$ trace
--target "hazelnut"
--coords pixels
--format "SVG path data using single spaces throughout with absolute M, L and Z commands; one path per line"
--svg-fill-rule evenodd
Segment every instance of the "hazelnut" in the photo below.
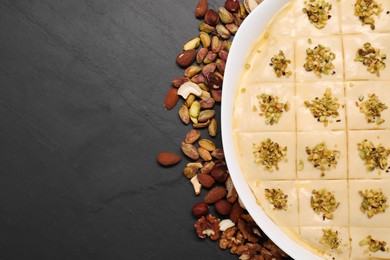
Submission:
M 192 208 L 192 212 L 195 217 L 199 218 L 199 217 L 207 215 L 209 208 L 208 204 L 203 202 L 198 202 L 200 203 L 196 203 Z
M 240 7 L 239 2 L 238 0 L 227 0 L 225 3 L 225 7 L 228 11 L 233 12 L 237 12 Z
M 218 213 L 225 216 L 230 214 L 232 210 L 232 204 L 227 201 L 228 200 L 222 199 L 215 203 L 215 208 Z
M 227 180 L 228 174 L 226 165 L 222 164 L 217 164 L 211 171 L 211 176 L 218 182 L 225 182 Z
M 204 17 L 204 19 L 205 23 L 211 26 L 215 26 L 217 25 L 219 21 L 219 17 L 218 13 L 213 10 L 214 9 L 208 9 Z

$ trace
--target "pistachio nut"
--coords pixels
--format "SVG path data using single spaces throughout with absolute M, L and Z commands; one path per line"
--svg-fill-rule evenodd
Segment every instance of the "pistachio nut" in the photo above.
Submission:
M 230 33 L 232 34 L 236 34 L 236 31 L 237 33 L 239 27 L 235 24 L 233 23 L 228 23 L 230 24 L 226 24 L 226 29 L 229 30 Z
M 200 101 L 201 109 L 209 109 L 213 107 L 215 103 L 215 100 L 213 98 L 210 97 L 208 98 L 203 99 Z
M 209 161 L 205 163 L 204 163 L 203 167 L 200 169 L 200 173 L 204 173 L 209 174 L 213 168 L 214 168 L 215 164 L 213 161 Z
M 211 95 L 209 91 L 204 90 L 203 89 L 202 94 L 200 97 L 202 100 L 205 99 L 211 98 Z
M 189 158 L 193 160 L 197 160 L 199 158 L 199 154 L 197 150 L 194 145 L 183 142 L 181 148 L 184 154 L 189 157 Z
M 201 89 L 202 90 L 202 94 L 200 95 L 201 99 L 203 94 L 204 96 L 203 91 L 209 91 L 209 87 L 204 83 L 199 83 L 198 85 Z
M 210 89 L 210 91 L 211 95 L 216 102 L 221 102 L 222 96 L 222 90 L 220 89 Z
M 196 97 L 194 94 L 190 93 L 186 99 L 184 103 L 187 107 L 188 108 L 191 106 L 194 101 L 195 101 Z
M 203 67 L 202 72 L 202 73 L 206 78 L 211 72 L 212 74 L 215 70 L 217 66 L 215 63 L 210 63 Z
M 211 152 L 215 150 L 216 148 L 216 146 L 213 141 L 212 141 L 208 139 L 202 139 L 198 141 L 199 146 L 202 147 Z
M 230 34 L 229 30 L 227 30 L 225 26 L 221 24 L 219 24 L 216 26 L 216 30 L 218 34 L 219 34 L 222 39 L 229 39 L 231 35 Z
M 205 122 L 210 119 L 212 119 L 215 115 L 215 111 L 210 109 L 206 109 L 208 110 L 203 110 L 199 113 L 198 120 L 200 122 Z M 199 105 L 200 107 L 200 104 Z
M 214 32 L 215 27 L 207 24 L 205 23 L 200 23 L 198 28 L 200 32 L 201 31 L 206 33 L 210 33 Z
M 231 41 L 224 41 L 223 44 L 223 49 L 229 52 L 231 47 L 232 43 Z
M 189 67 L 185 70 L 184 75 L 185 77 L 190 78 L 191 78 L 200 72 L 202 69 L 201 67 L 194 65 L 193 65 Z
M 218 55 L 222 60 L 227 61 L 228 55 L 228 51 L 227 51 L 223 49 L 221 49 L 218 53 Z
M 184 142 L 185 141 L 187 143 L 193 144 L 194 143 L 200 138 L 201 134 L 202 133 L 198 130 L 192 129 L 186 134 Z
M 199 64 L 203 63 L 203 61 L 205 58 L 208 52 L 208 49 L 206 48 L 201 48 L 197 53 L 196 58 L 196 62 Z
M 179 77 L 177 78 L 172 81 L 172 85 L 177 88 L 178 88 L 183 84 L 186 82 L 191 81 L 188 78 L 184 77 Z
M 195 38 L 194 38 L 188 41 L 183 47 L 183 49 L 184 51 L 189 50 L 196 49 L 200 44 L 200 39 L 201 38 L 197 37 Z
M 192 104 L 189 110 L 190 116 L 190 117 L 195 118 L 197 118 L 199 116 L 200 110 L 200 105 L 199 101 L 195 100 Z
M 193 124 L 193 128 L 197 129 L 204 128 L 208 127 L 211 121 L 209 119 L 208 121 L 201 123 L 195 123 Z
M 208 64 L 214 61 L 215 61 L 215 60 L 217 57 L 217 53 L 215 53 L 211 51 L 209 51 L 206 56 L 204 60 L 203 61 L 204 64 Z
M 226 62 L 225 61 L 221 59 L 217 59 L 216 63 L 215 63 L 219 72 L 223 75 L 224 75 L 226 64 Z
M 212 38 L 211 43 L 211 49 L 214 53 L 218 53 L 222 46 L 222 44 L 218 36 L 214 35 Z
M 218 127 L 217 122 L 215 118 L 212 118 L 208 127 L 208 131 L 210 136 L 215 137 L 217 134 Z
M 197 170 L 197 168 L 191 166 L 187 166 L 183 169 L 183 173 L 185 177 L 189 179 L 193 178 L 196 174 Z
M 191 81 L 196 84 L 203 83 L 205 82 L 205 78 L 202 74 L 199 74 L 195 75 L 195 76 L 191 78 Z
M 207 161 L 211 161 L 212 159 L 212 157 L 209 151 L 202 147 L 199 147 L 198 150 L 198 152 L 200 156 L 203 160 L 207 162 Z
M 211 43 L 211 39 L 209 34 L 205 32 L 200 31 L 199 36 L 201 43 L 204 48 L 208 48 L 209 47 Z
M 211 153 L 213 157 L 219 160 L 223 160 L 224 158 L 224 153 L 223 149 L 219 148 L 216 149 Z
M 189 111 L 188 107 L 184 104 L 180 107 L 178 114 L 179 112 L 179 117 L 183 123 L 187 125 L 188 123 L 189 125 L 190 120 Z
M 234 20 L 234 18 L 232 14 L 224 7 L 220 7 L 219 10 L 219 15 L 220 19 L 224 24 L 228 24 L 233 22 Z

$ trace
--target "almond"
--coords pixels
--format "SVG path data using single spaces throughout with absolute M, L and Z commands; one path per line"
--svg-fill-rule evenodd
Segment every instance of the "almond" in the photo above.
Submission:
M 232 204 L 230 203 L 225 199 L 221 199 L 215 203 L 215 208 L 218 213 L 225 216 L 230 214 L 232 210 Z
M 197 4 L 195 12 L 195 16 L 198 18 L 203 18 L 205 15 L 208 8 L 208 0 L 199 0 L 198 4 Z
M 197 51 L 195 49 L 192 49 L 181 52 L 178 56 L 177 55 L 176 61 L 178 65 L 185 68 L 191 65 L 195 60 L 197 55 Z
M 166 95 L 165 100 L 164 107 L 168 110 L 169 110 L 173 109 L 176 105 L 179 99 L 179 97 L 177 93 L 179 91 L 175 88 L 171 88 Z
M 210 204 L 214 203 L 221 199 L 225 197 L 227 193 L 226 189 L 222 186 L 216 186 L 207 193 L 204 198 L 204 202 Z
M 160 165 L 165 166 L 171 166 L 176 164 L 180 162 L 182 158 L 177 154 L 169 152 L 160 152 L 157 157 L 157 161 Z
M 238 201 L 236 201 L 233 205 L 230 215 L 230 219 L 235 223 L 237 223 L 239 219 L 240 219 L 243 214 L 243 209 L 240 205 Z
M 201 183 L 203 187 L 207 189 L 211 188 L 214 184 L 215 182 L 213 178 L 209 175 L 205 173 L 199 173 L 198 175 L 198 179 L 200 183 Z

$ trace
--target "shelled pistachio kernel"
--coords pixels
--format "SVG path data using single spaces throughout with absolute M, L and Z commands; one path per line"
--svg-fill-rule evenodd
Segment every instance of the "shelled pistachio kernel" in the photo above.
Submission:
M 291 70 L 287 70 L 288 65 L 291 64 L 291 60 L 287 59 L 286 58 L 283 51 L 279 49 L 279 53 L 275 55 L 271 58 L 271 62 L 269 65 L 273 67 L 275 73 L 278 78 L 284 76 L 287 78 L 289 78 L 292 74 Z
M 310 0 L 305 2 L 306 6 L 302 9 L 303 13 L 307 14 L 307 16 L 309 20 L 316 28 L 321 29 L 325 27 L 327 23 L 327 22 L 331 17 L 330 12 L 332 8 L 332 4 L 324 0 Z
M 256 165 L 262 165 L 264 166 L 264 170 L 271 172 L 273 172 L 275 167 L 275 170 L 279 170 L 279 163 L 286 157 L 287 153 L 287 147 L 281 147 L 278 143 L 274 142 L 269 138 L 267 138 L 260 143 L 260 145 L 253 144 L 253 150 L 254 148 L 253 154 L 255 159 L 254 161 Z
M 312 71 L 320 78 L 322 77 L 322 74 L 329 75 L 334 75 L 335 74 L 333 61 L 336 57 L 335 53 L 331 52 L 330 48 L 325 46 L 321 44 L 316 45 L 313 49 L 309 48 L 306 49 L 306 59 L 305 57 L 306 62 L 303 66 L 305 70 L 309 72 Z
M 360 209 L 364 215 L 365 214 L 366 214 L 368 218 L 372 218 L 375 214 L 384 213 L 389 206 L 387 203 L 387 198 L 383 193 L 381 189 L 376 190 L 372 189 L 368 190 L 367 188 L 363 193 L 360 189 L 359 194 L 363 199 L 361 203 Z
M 368 171 L 372 171 L 376 169 L 380 170 L 384 170 L 387 168 L 388 164 L 388 157 L 390 154 L 390 149 L 386 149 L 382 144 L 377 145 L 379 146 L 374 146 L 374 144 L 366 139 L 365 139 L 358 143 L 357 146 L 359 153 L 359 157 L 364 161 L 366 168 Z
M 324 228 L 323 230 L 322 228 L 323 234 L 319 242 L 324 245 L 328 248 L 334 250 L 336 250 L 337 253 L 341 254 L 342 252 L 340 248 L 339 248 L 341 244 L 341 240 L 340 240 L 338 235 L 339 235 L 338 231 L 333 231 L 332 228 Z
M 323 220 L 328 219 L 334 219 L 334 217 L 333 213 L 338 207 L 340 203 L 336 201 L 334 194 L 325 189 L 320 189 L 322 190 L 314 190 L 312 191 L 312 195 L 310 200 L 311 206 L 315 213 L 319 214 L 322 213 L 323 215 Z
M 354 15 L 358 17 L 364 27 L 365 24 L 370 25 L 370 27 L 373 31 L 375 28 L 375 20 L 373 16 L 375 15 L 379 18 L 380 15 L 383 10 L 382 5 L 377 3 L 375 0 L 356 0 L 355 4 L 354 5 Z
M 340 152 L 337 150 L 332 150 L 328 149 L 326 144 L 324 143 L 326 142 L 321 142 L 312 148 L 308 147 L 306 147 L 306 152 L 308 156 L 307 160 L 312 163 L 315 168 L 320 170 L 321 172 L 321 177 L 325 176 L 324 170 L 329 170 L 333 167 L 334 168 L 337 166 L 338 160 L 340 156 Z
M 363 65 L 367 66 L 367 71 L 371 72 L 369 73 L 376 74 L 379 78 L 380 74 L 380 70 L 384 70 L 386 67 L 386 63 L 385 65 L 384 61 L 387 57 L 386 54 L 381 54 L 379 49 L 374 48 L 371 44 L 371 43 L 368 42 L 363 45 L 363 47 L 358 49 L 356 53 L 356 57 L 353 61 L 362 62 Z
M 386 121 L 382 118 L 381 119 L 381 114 L 384 110 L 388 109 L 388 106 L 380 101 L 378 97 L 374 94 L 368 94 L 368 100 L 364 101 L 364 96 L 359 96 L 359 101 L 362 102 L 359 106 L 360 112 L 364 114 L 366 119 L 367 119 L 367 123 L 376 123 L 376 125 L 380 125 Z
M 277 96 L 269 95 L 264 93 L 256 96 L 259 101 L 259 107 L 261 112 L 258 116 L 264 116 L 266 120 L 265 123 L 271 125 L 277 124 L 281 116 L 284 112 L 288 112 L 290 109 L 290 104 L 289 102 L 283 103 L 279 102 L 279 97 Z
M 287 210 L 287 203 L 288 195 L 284 194 L 284 193 L 282 190 L 278 189 L 273 189 L 275 188 L 270 189 L 266 188 L 265 191 L 265 196 L 268 201 L 274 206 L 274 210 Z
M 360 246 L 364 246 L 368 245 L 369 246 L 367 250 L 365 250 L 366 253 L 373 252 L 381 251 L 385 251 L 387 250 L 386 247 L 387 243 L 385 241 L 381 241 L 373 239 L 371 235 L 368 235 L 368 236 L 360 241 L 359 240 L 359 244 Z
M 338 111 L 341 106 L 339 102 L 337 97 L 332 98 L 332 93 L 330 88 L 326 88 L 325 92 L 321 98 L 316 97 L 314 100 L 308 101 L 309 100 L 305 101 L 304 102 L 305 107 L 309 108 L 311 113 L 317 120 L 319 122 L 323 123 L 325 127 L 327 127 L 329 122 L 329 118 L 335 118 L 339 116 L 339 112 Z

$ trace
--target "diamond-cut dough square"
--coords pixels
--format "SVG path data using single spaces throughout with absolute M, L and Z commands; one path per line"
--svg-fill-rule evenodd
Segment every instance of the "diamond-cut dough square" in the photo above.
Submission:
M 251 188 L 258 202 L 262 207 L 268 216 L 279 226 L 299 226 L 298 217 L 298 203 L 297 192 L 293 181 L 263 181 L 251 186 Z M 278 189 L 282 190 L 287 197 L 287 209 L 283 210 L 275 209 L 273 205 L 266 199 L 265 194 L 265 188 L 272 189 Z
M 382 242 L 383 241 L 387 242 L 386 249 L 389 245 L 390 239 L 390 228 L 368 228 L 350 227 L 350 234 L 352 238 L 351 245 L 351 259 L 356 260 L 361 260 L 368 259 L 368 257 L 372 257 L 374 259 L 389 259 L 390 255 L 389 251 L 383 251 L 379 250 L 376 252 L 371 252 L 367 250 L 369 246 L 368 245 L 364 246 L 359 246 L 359 242 L 364 239 L 371 234 L 372 239 L 378 240 Z
M 270 37 L 281 36 L 287 35 L 286 36 L 294 35 L 295 27 L 295 18 L 292 13 L 290 8 L 283 8 L 275 15 L 275 16 L 268 25 L 266 33 L 268 33 Z M 285 6 L 287 7 L 288 5 L 292 6 L 293 5 L 292 1 Z
M 341 18 L 341 29 L 343 34 L 356 33 L 365 33 L 369 34 L 383 32 L 390 32 L 390 14 L 385 13 L 390 10 L 390 1 L 386 0 L 377 0 L 376 2 L 381 4 L 383 9 L 379 17 L 375 15 L 371 16 L 375 21 L 375 30 L 371 30 L 370 25 L 363 25 L 358 17 L 354 15 L 354 5 L 356 2 L 356 0 L 340 0 Z
M 295 131 L 295 101 L 294 96 L 295 92 L 293 83 L 260 83 L 246 86 L 246 91 L 243 93 L 240 91 L 236 100 L 236 105 L 234 119 L 235 117 L 235 126 L 239 131 L 246 132 L 281 131 Z M 290 110 L 286 112 L 283 112 L 277 123 L 272 125 L 266 123 L 266 119 L 264 116 L 260 116 L 261 111 L 259 107 L 259 99 L 256 97 L 262 94 L 271 94 L 279 97 L 279 102 L 283 103 L 290 102 Z
M 359 35 L 358 37 L 355 35 L 347 35 L 343 36 L 344 53 L 345 73 L 346 80 L 390 80 L 390 67 L 389 60 L 385 58 L 384 63 L 388 65 L 382 70 L 380 70 L 380 78 L 374 72 L 374 74 L 367 71 L 367 66 L 363 65 L 363 63 L 358 61 L 354 61 L 356 57 L 356 53 L 358 49 L 363 47 L 364 43 L 370 42 L 375 49 L 380 49 L 380 54 L 385 54 L 390 58 L 390 48 L 389 44 L 390 40 L 390 34 L 375 34 Z
M 368 218 L 366 213 L 363 213 L 360 209 L 361 203 L 363 199 L 359 194 L 359 190 L 365 191 L 367 188 L 368 190 L 372 189 L 376 190 L 380 188 L 388 200 L 387 203 L 389 205 L 390 192 L 389 190 L 390 184 L 390 180 L 350 180 L 349 187 L 349 193 L 350 215 L 350 226 L 359 227 L 390 227 L 390 210 L 388 207 L 385 212 L 376 214 L 372 217 Z
M 320 180 L 329 179 L 345 179 L 347 176 L 347 146 L 346 131 L 317 131 L 313 132 L 297 132 L 297 164 L 301 159 L 304 164 L 303 170 L 297 170 L 297 175 L 298 179 L 322 179 Z M 340 157 L 337 164 L 335 168 L 331 167 L 331 170 L 324 170 L 325 176 L 321 177 L 321 170 L 314 168 L 313 164 L 307 160 L 308 156 L 306 152 L 306 147 L 312 148 L 324 141 L 328 149 L 332 150 L 336 150 L 340 151 Z
M 376 129 L 381 128 L 390 129 L 390 81 L 378 82 L 361 81 L 359 82 L 346 82 L 346 93 L 347 113 L 348 129 Z M 359 108 L 356 103 L 360 104 L 359 97 L 364 97 L 363 102 L 369 99 L 367 94 L 376 94 L 381 102 L 388 106 L 389 108 L 384 110 L 381 114 L 381 118 L 386 121 L 379 125 L 375 123 L 368 123 L 365 114 L 361 112 Z
M 249 71 L 251 77 L 247 79 L 248 84 L 263 82 L 294 82 L 294 44 L 290 37 L 280 37 L 272 38 L 271 37 L 262 40 L 263 44 L 251 54 L 253 55 L 249 63 L 251 67 Z M 285 58 L 291 62 L 288 66 L 286 71 L 290 71 L 293 73 L 289 77 L 281 76 L 279 79 L 276 75 L 273 68 L 270 64 L 272 58 L 276 55 L 278 55 L 280 50 L 283 51 Z M 257 77 L 253 77 L 254 74 Z M 249 74 L 247 72 L 246 76 Z
M 324 181 L 303 181 L 297 182 L 297 186 L 299 199 L 300 225 L 305 226 L 348 226 L 348 182 L 345 180 L 328 180 Z M 323 213 L 318 214 L 312 209 L 310 200 L 311 200 L 313 190 L 320 190 L 322 189 L 325 188 L 335 196 L 336 201 L 340 203 L 336 210 L 334 212 L 334 219 L 323 219 Z
M 390 130 L 356 130 L 354 131 L 348 131 L 348 143 L 349 165 L 349 178 L 354 179 L 368 179 L 372 178 L 381 179 L 390 179 L 390 172 L 386 172 L 387 169 L 383 170 L 377 169 L 372 170 L 374 171 L 367 171 L 364 160 L 360 158 L 358 149 L 357 144 L 362 142 L 365 139 L 369 140 L 376 146 L 381 144 L 388 149 L 390 149 Z M 390 155 L 387 161 L 390 167 Z
M 325 130 L 345 129 L 344 89 L 343 82 L 311 82 L 309 83 L 297 83 L 296 94 L 297 92 L 297 130 L 300 131 Z M 338 111 L 340 115 L 336 118 L 328 117 L 329 123 L 327 127 L 325 127 L 323 122 L 318 122 L 318 119 L 314 117 L 309 108 L 304 105 L 304 101 L 311 101 L 318 97 L 320 100 L 327 89 L 325 88 L 330 88 L 332 93 L 332 98 L 338 98 L 338 101 L 341 105 Z M 336 121 L 341 120 L 338 122 Z
M 349 259 L 350 248 L 349 237 L 349 231 L 347 227 L 331 227 L 334 232 L 337 231 L 340 242 L 339 250 L 343 251 L 340 254 L 334 250 L 330 249 L 320 242 L 321 238 L 323 235 L 323 229 L 328 227 L 300 227 L 301 238 L 307 241 L 311 245 L 315 248 L 318 248 L 319 252 L 323 250 L 326 253 L 322 256 L 326 259 Z
M 340 24 L 339 5 L 336 0 L 326 1 L 333 5 L 329 13 L 331 17 L 327 22 L 326 26 L 321 29 L 316 28 L 309 20 L 307 14 L 301 10 L 306 7 L 305 2 L 310 3 L 310 1 L 305 1 L 296 1 L 292 12 L 295 19 L 296 29 L 296 35 L 312 36 L 325 35 L 340 34 L 341 29 Z
M 343 74 L 342 47 L 341 36 L 323 36 L 311 37 L 301 37 L 297 38 L 295 45 L 296 74 L 296 82 L 309 81 L 339 81 L 343 79 Z M 304 65 L 306 62 L 306 49 L 308 48 L 315 49 L 313 48 L 319 44 L 326 46 L 324 47 L 329 47 L 331 52 L 333 52 L 336 56 L 333 61 L 335 74 L 334 75 L 330 74 L 330 75 L 321 74 L 321 78 L 316 75 L 313 71 L 307 71 L 304 69 Z M 313 41 L 310 45 L 308 42 L 309 38 Z
M 295 133 L 279 132 L 268 132 L 263 133 L 238 133 L 239 138 L 238 142 L 240 154 L 238 155 L 241 162 L 242 171 L 248 183 L 255 183 L 260 180 L 272 180 L 289 179 L 287 180 L 295 179 L 296 175 L 295 170 L 295 148 L 296 142 Z M 283 160 L 279 162 L 279 171 L 275 170 L 271 172 L 265 170 L 263 165 L 256 165 L 254 161 L 255 159 L 253 153 L 254 149 L 253 144 L 259 145 L 263 141 L 269 138 L 283 147 L 287 146 L 287 156 Z

